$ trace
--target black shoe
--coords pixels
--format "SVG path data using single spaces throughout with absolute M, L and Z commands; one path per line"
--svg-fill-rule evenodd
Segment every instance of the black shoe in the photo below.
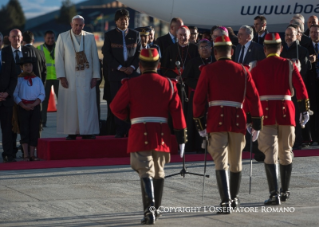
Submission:
M 231 203 L 230 201 L 228 202 L 224 202 L 220 203 L 220 207 L 218 209 L 217 214 L 230 214 L 231 212 Z
M 143 201 L 144 216 L 141 222 L 143 224 L 154 224 L 156 219 L 155 216 L 155 203 L 154 194 L 153 179 L 150 177 L 146 178 L 141 178 L 142 199 Z
M 116 133 L 115 138 L 124 138 L 125 136 L 121 134 L 117 134 Z
M 239 190 L 241 181 L 241 172 L 233 173 L 235 172 L 230 172 L 230 187 L 231 201 L 232 199 L 231 206 L 233 208 L 238 208 L 240 205 L 240 201 L 238 197 Z
M 280 195 L 278 194 L 272 194 L 274 195 L 270 195 L 269 199 L 264 201 L 264 205 L 280 205 L 281 203 Z
M 96 136 L 94 135 L 84 135 L 83 134 L 82 139 L 96 139 Z
M 264 205 L 280 205 L 281 203 L 280 195 L 276 193 L 275 193 L 271 195 L 270 195 L 269 199 L 264 201 Z
M 76 140 L 76 135 L 68 135 L 66 138 L 66 140 Z
M 254 158 L 257 162 L 264 162 L 265 157 L 264 153 L 258 151 L 258 152 L 255 153 Z
M 230 214 L 231 203 L 231 199 L 229 193 L 229 187 L 227 171 L 225 170 L 217 170 L 215 171 L 216 175 L 216 178 L 219 191 L 221 200 L 222 200 L 220 204 L 220 208 L 217 212 L 217 214 Z
M 289 199 L 290 195 L 290 191 L 285 191 L 284 193 L 281 189 L 280 198 L 280 199 L 283 203 L 284 202 Z
M 265 168 L 267 179 L 268 184 L 270 193 L 270 196 L 268 200 L 264 201 L 264 204 L 267 205 L 281 205 L 279 192 L 278 188 L 277 169 L 277 168 L 276 164 L 265 164 Z
M 232 199 L 231 206 L 233 209 L 236 209 L 240 207 L 240 201 L 238 197 L 236 197 Z
M 3 156 L 3 162 L 5 163 L 18 162 L 14 159 L 16 158 L 5 156 Z

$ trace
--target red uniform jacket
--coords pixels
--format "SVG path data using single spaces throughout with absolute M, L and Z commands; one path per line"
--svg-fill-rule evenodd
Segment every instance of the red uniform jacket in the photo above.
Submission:
M 247 76 L 245 76 L 245 72 L 241 64 L 236 63 L 229 59 L 221 59 L 216 62 L 208 65 L 203 68 L 195 91 L 193 102 L 193 112 L 194 118 L 199 118 L 205 114 L 206 107 L 208 102 L 218 100 L 231 101 L 243 103 L 244 99 L 245 82 L 246 84 L 246 91 L 245 98 L 250 100 L 251 117 L 262 117 L 262 111 L 261 104 L 259 100 L 258 92 L 252 79 L 249 70 L 246 68 Z M 207 132 L 227 132 L 246 133 L 246 116 L 245 111 L 241 108 L 226 106 L 213 106 L 208 108 L 207 125 Z
M 179 130 L 186 128 L 186 124 L 179 95 L 178 94 L 175 82 L 170 83 L 168 79 L 159 75 L 156 73 L 145 73 L 140 76 L 125 81 L 113 100 L 110 105 L 110 107 L 115 116 L 123 120 L 144 117 L 162 117 L 167 118 L 170 112 L 173 122 L 174 129 Z M 170 151 L 171 132 L 167 123 L 138 123 L 131 126 L 128 138 L 128 153 L 151 150 L 166 152 Z
M 271 56 L 257 63 L 256 67 L 252 69 L 251 73 L 254 81 L 258 90 L 260 96 L 271 95 L 291 95 L 289 80 L 289 63 L 287 59 L 277 56 Z M 279 125 L 291 125 L 295 126 L 295 108 L 293 102 L 289 100 L 267 100 L 261 101 L 263 109 L 264 117 L 264 125 L 273 125 L 277 123 Z M 308 99 L 307 91 L 302 78 L 298 70 L 294 64 L 292 76 L 292 84 L 295 90 L 297 100 Z

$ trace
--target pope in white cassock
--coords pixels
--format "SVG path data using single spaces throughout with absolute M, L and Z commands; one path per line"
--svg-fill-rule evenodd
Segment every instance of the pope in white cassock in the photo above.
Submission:
M 71 26 L 71 30 L 61 33 L 57 39 L 55 51 L 55 65 L 57 77 L 60 81 L 58 101 L 57 126 L 57 133 L 64 134 L 68 134 L 67 140 L 72 140 L 76 139 L 76 135 L 82 135 L 82 139 L 95 139 L 95 134 L 99 134 L 99 124 L 97 107 L 95 86 L 100 77 L 100 66 L 94 34 L 83 31 L 84 25 L 84 18 L 79 15 L 72 18 Z

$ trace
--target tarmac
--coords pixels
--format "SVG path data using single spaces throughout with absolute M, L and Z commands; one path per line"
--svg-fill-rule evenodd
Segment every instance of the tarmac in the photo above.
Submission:
M 62 226 L 66 227 L 85 226 L 139 226 L 143 214 L 141 193 L 139 177 L 127 164 L 120 166 L 105 166 L 66 168 L 2 171 L 0 173 L 0 226 L 30 226 L 41 227 Z M 229 215 L 216 215 L 216 209 L 220 202 L 217 187 L 213 161 L 208 162 L 207 173 L 211 177 L 205 179 L 204 199 L 202 198 L 203 184 L 203 177 L 187 174 L 184 178 L 179 175 L 166 179 L 162 204 L 163 216 L 156 222 L 155 226 L 296 226 L 319 226 L 318 210 L 319 205 L 319 171 L 318 167 L 319 157 L 316 157 L 299 157 L 293 159 L 293 169 L 290 187 L 291 191 L 291 198 L 279 206 L 264 206 L 263 202 L 268 196 L 268 188 L 263 164 L 253 161 L 253 170 L 251 194 L 249 194 L 249 180 L 250 160 L 243 160 L 243 167 L 241 187 L 239 195 L 241 202 L 241 208 Z M 56 134 L 56 113 L 49 113 L 47 126 L 42 133 L 42 137 L 64 137 Z M 204 162 L 185 163 L 188 171 L 196 173 L 203 173 L 204 167 Z M 165 171 L 167 175 L 180 172 L 183 163 L 166 164 Z M 106 102 L 101 103 L 103 120 L 106 115 Z

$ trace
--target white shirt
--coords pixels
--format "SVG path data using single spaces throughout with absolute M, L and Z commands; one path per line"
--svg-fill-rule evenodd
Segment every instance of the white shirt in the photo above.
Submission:
M 30 80 L 25 80 L 24 77 L 18 77 L 18 82 L 13 94 L 14 100 L 16 104 L 21 103 L 22 99 L 30 101 L 40 99 L 42 103 L 45 97 L 45 93 L 44 86 L 40 78 L 38 77 L 32 78 L 32 86 L 30 86 L 29 81 Z
M 246 55 L 249 47 L 251 43 L 251 40 L 249 41 L 244 45 L 245 47 L 244 51 L 243 60 L 244 61 Z M 242 48 L 242 47 L 241 45 L 241 49 L 239 55 L 238 62 L 241 56 Z
M 265 30 L 262 35 L 259 35 L 258 33 L 258 37 L 264 37 L 266 33 L 265 34 Z
M 171 38 L 173 43 L 175 44 L 176 43 L 176 39 L 175 36 L 173 36 L 169 31 L 169 34 Z
M 18 49 L 16 49 L 11 46 L 12 52 L 13 52 L 13 56 L 16 63 L 16 57 L 15 59 L 16 55 L 15 51 L 18 50 L 19 52 L 18 51 L 19 58 L 23 58 L 22 49 L 21 45 Z

